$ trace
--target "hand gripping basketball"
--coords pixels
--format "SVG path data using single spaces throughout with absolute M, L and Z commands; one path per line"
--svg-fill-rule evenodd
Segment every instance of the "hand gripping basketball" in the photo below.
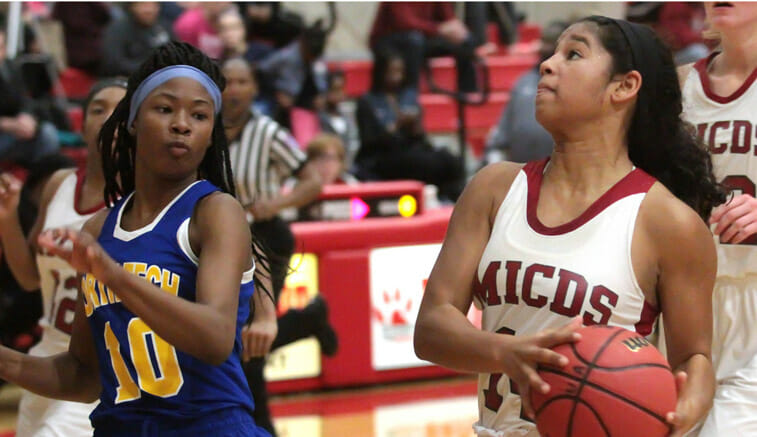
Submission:
M 555 329 L 545 330 L 534 335 L 514 336 L 506 336 L 509 346 L 506 350 L 504 359 L 505 367 L 504 373 L 508 375 L 518 387 L 520 394 L 524 411 L 529 417 L 533 417 L 534 412 L 530 400 L 530 389 L 534 388 L 537 392 L 546 393 L 550 391 L 550 385 L 542 379 L 536 370 L 538 365 L 544 364 L 559 368 L 563 367 L 568 364 L 568 358 L 551 349 L 557 345 L 579 341 L 581 337 L 576 331 L 581 327 L 581 319 L 577 317 L 565 326 Z
M 556 351 L 566 356 L 570 364 L 561 368 L 546 365 L 539 368 L 540 375 L 553 389 L 548 393 L 534 393 L 532 397 L 536 423 L 541 435 L 553 437 L 585 436 L 608 437 L 666 437 L 670 432 L 670 412 L 676 410 L 677 394 L 676 382 L 667 361 L 649 341 L 639 334 L 622 328 L 596 325 L 580 329 L 582 340 L 576 343 L 557 346 Z

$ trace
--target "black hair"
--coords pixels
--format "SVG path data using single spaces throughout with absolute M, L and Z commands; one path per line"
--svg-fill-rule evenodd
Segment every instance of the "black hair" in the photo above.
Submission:
M 129 131 L 127 125 L 132 97 L 138 86 L 153 72 L 172 65 L 190 65 L 204 72 L 222 91 L 225 86 L 225 79 L 216 63 L 190 44 L 172 41 L 155 49 L 151 54 L 129 78 L 126 93 L 102 128 L 98 142 L 101 149 L 104 175 L 106 180 L 105 189 L 105 202 L 109 205 L 114 204 L 118 199 L 134 190 L 134 175 L 136 139 Z M 215 118 L 211 143 L 198 170 L 199 177 L 205 178 L 225 192 L 235 196 L 235 192 L 229 159 L 228 146 L 220 116 Z
M 371 91 L 376 93 L 384 91 L 386 74 L 390 62 L 397 59 L 401 60 L 406 67 L 403 56 L 398 51 L 391 49 L 382 49 L 374 53 L 374 58 L 373 67 L 371 75 Z M 403 82 L 400 87 L 406 86 L 408 80 L 407 71 L 405 71 Z
M 639 32 L 633 37 L 646 39 L 644 46 L 654 48 L 650 52 L 645 51 L 636 55 L 648 57 L 657 65 L 654 78 L 643 78 L 627 135 L 628 153 L 633 164 L 653 176 L 677 197 L 691 207 L 706 221 L 713 207 L 726 201 L 726 191 L 714 176 L 712 162 L 708 149 L 697 137 L 693 127 L 682 119 L 682 95 L 671 51 L 649 27 L 636 25 Z M 590 16 L 577 21 L 592 23 L 598 27 L 597 36 L 604 48 L 612 57 L 611 76 L 640 69 L 634 63 L 633 54 L 629 41 L 615 20 L 600 16 Z
M 318 19 L 312 25 L 305 28 L 301 36 L 301 41 L 309 55 L 314 59 L 320 58 L 323 54 L 327 41 L 331 29 L 325 26 L 322 19 Z
M 103 79 L 95 83 L 91 88 L 84 101 L 82 106 L 84 119 L 86 120 L 88 107 L 96 95 L 104 89 L 112 87 L 116 87 L 124 89 L 128 88 L 127 80 L 123 77 L 116 77 L 110 78 Z
M 256 76 L 258 71 L 256 64 L 250 61 L 242 56 L 234 56 L 224 60 L 221 64 L 222 71 L 229 63 L 234 62 L 240 62 L 244 64 L 248 68 L 253 79 L 257 83 L 258 81 Z
M 127 126 L 132 96 L 140 84 L 150 75 L 156 71 L 172 65 L 190 65 L 202 71 L 223 91 L 226 82 L 218 65 L 194 46 L 187 43 L 172 41 L 153 50 L 151 54 L 129 78 L 125 96 L 114 110 L 101 129 L 98 144 L 101 150 L 103 172 L 105 179 L 104 197 L 106 205 L 113 205 L 120 198 L 134 191 L 136 139 L 129 131 Z M 228 144 L 221 117 L 215 116 L 214 125 L 211 137 L 211 145 L 207 150 L 198 170 L 198 177 L 206 179 L 225 192 L 235 197 L 235 190 L 229 155 Z M 252 246 L 253 256 L 265 266 L 269 266 L 267 251 L 254 236 Z M 271 293 L 256 278 L 256 283 L 272 298 Z

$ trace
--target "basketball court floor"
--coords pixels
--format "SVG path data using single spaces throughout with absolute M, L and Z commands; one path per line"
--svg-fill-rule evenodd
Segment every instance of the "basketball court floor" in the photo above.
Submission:
M 473 435 L 471 425 L 477 418 L 476 381 L 474 375 L 450 378 L 389 384 L 378 386 L 277 396 L 272 399 L 271 406 L 279 437 L 469 437 Z M 21 391 L 18 387 L 6 385 L 0 389 L 0 437 L 10 437 L 14 435 L 17 406 Z

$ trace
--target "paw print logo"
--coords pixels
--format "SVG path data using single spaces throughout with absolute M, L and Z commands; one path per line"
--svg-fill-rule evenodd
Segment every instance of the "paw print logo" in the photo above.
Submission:
M 410 321 L 413 307 L 413 299 L 404 297 L 399 289 L 395 289 L 393 293 L 384 289 L 380 301 L 373 303 L 372 312 L 372 318 L 382 325 L 385 337 L 395 340 L 405 339 L 408 335 L 412 335 L 413 325 Z

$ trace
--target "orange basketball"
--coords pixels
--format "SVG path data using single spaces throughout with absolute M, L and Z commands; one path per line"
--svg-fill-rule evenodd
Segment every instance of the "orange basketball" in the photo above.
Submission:
M 561 369 L 543 366 L 539 368 L 539 374 L 551 387 L 550 393 L 544 394 L 532 391 L 532 401 L 538 429 L 542 436 L 555 437 L 578 437 L 582 436 L 603 437 L 664 437 L 670 432 L 665 417 L 668 412 L 675 411 L 677 397 L 674 377 L 666 360 L 658 350 L 639 334 L 621 328 L 598 325 L 579 329 L 582 339 L 576 343 L 560 345 L 552 349 L 568 358 L 569 364 Z

